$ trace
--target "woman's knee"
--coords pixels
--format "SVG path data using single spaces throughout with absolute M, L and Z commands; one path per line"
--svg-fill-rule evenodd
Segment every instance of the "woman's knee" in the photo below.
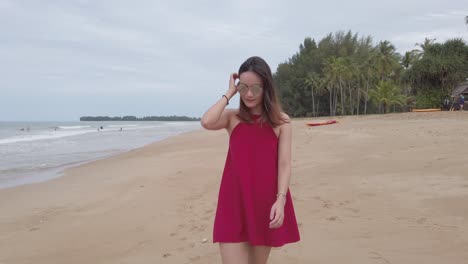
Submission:
M 223 264 L 232 264 L 236 263 L 243 264 L 248 264 L 249 262 L 249 256 L 250 246 L 248 243 L 244 242 L 239 242 L 241 243 L 219 243 L 220 250 L 222 261 Z
M 263 246 L 253 246 L 251 250 L 251 262 L 248 264 L 266 264 L 270 253 L 271 251 L 271 247 Z

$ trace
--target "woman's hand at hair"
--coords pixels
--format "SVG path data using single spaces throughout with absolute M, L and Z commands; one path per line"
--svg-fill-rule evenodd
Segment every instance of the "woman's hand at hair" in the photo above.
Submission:
M 230 100 L 237 92 L 236 79 L 240 78 L 238 77 L 240 76 L 236 73 L 232 73 L 230 76 L 229 87 L 228 91 L 226 93 L 226 97 L 227 95 Z

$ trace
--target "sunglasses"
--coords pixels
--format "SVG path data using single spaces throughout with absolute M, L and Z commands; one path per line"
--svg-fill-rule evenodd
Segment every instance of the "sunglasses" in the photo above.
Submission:
M 262 92 L 263 88 L 260 84 L 255 84 L 251 86 L 248 86 L 244 84 L 240 83 L 239 83 L 237 87 L 238 90 L 240 94 L 244 95 L 250 90 L 254 96 L 256 96 L 260 94 Z

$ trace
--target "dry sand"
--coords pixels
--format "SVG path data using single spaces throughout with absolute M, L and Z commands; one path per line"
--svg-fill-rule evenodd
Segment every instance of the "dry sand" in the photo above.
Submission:
M 294 119 L 293 165 L 291 187 L 301 234 L 301 241 L 272 251 L 269 263 L 468 263 L 468 112 L 442 112 L 438 113 L 409 113 L 340 118 L 338 124 L 318 127 L 304 126 L 310 119 Z M 212 243 L 212 227 L 220 179 L 227 151 L 227 133 L 223 131 L 195 131 L 170 138 L 124 154 L 66 170 L 66 176 L 43 183 L 21 186 L 0 191 L 0 263 L 216 263 L 220 263 L 218 245 Z

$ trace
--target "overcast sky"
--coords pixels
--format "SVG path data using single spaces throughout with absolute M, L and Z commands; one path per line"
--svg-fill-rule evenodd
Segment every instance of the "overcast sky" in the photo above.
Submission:
M 342 30 L 351 30 L 362 35 L 373 35 L 375 44 L 381 40 L 390 40 L 400 53 L 413 49 L 416 42 L 423 42 L 425 37 L 434 38 L 439 42 L 452 38 L 468 39 L 468 28 L 464 23 L 464 18 L 468 13 L 468 0 L 434 1 L 430 0 L 420 1 L 397 0 L 389 1 L 362 0 L 348 1 L 244 1 L 149 1 L 84 0 L 48 1 L 0 0 L 0 120 L 42 121 L 76 121 L 83 115 L 106 115 L 111 116 L 134 115 L 183 115 L 199 117 L 227 91 L 229 74 L 236 71 L 245 59 L 254 55 L 262 56 L 275 72 L 278 64 L 285 61 L 298 51 L 299 44 L 308 36 L 320 41 L 327 33 Z M 228 106 L 237 107 L 238 96 Z

